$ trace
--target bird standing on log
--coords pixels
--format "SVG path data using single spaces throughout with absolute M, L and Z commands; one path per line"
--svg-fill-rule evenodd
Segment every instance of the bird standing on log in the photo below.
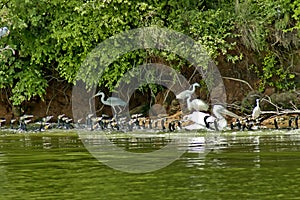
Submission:
M 252 112 L 252 118 L 253 120 L 257 119 L 260 115 L 261 114 L 261 110 L 259 104 L 259 99 L 256 99 L 256 105 Z

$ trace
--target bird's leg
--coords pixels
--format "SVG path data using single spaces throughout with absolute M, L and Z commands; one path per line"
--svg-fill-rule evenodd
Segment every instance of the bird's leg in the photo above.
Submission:
M 216 129 L 214 130 L 219 131 L 217 119 L 215 121 L 214 119 L 214 123 L 213 121 L 215 128 Z
M 118 122 L 118 114 L 114 106 L 112 106 L 114 112 L 113 115 L 116 120 L 117 124 Z

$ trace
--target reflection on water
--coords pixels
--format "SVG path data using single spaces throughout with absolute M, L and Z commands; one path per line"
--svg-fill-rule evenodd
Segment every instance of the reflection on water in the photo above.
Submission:
M 283 132 L 285 131 L 263 132 L 254 132 L 212 134 L 204 133 L 198 133 L 191 136 L 171 134 L 154 134 L 140 133 L 128 135 L 122 134 L 113 134 L 107 135 L 109 140 L 119 148 L 142 155 L 150 152 L 155 152 L 169 145 L 172 141 L 176 141 L 176 148 L 185 149 L 185 153 L 177 160 L 168 166 L 152 172 L 140 174 L 126 173 L 112 169 L 95 159 L 88 151 L 76 133 L 66 132 L 33 133 L 19 134 L 0 134 L 0 199 L 141 199 L 146 197 L 150 199 L 276 199 L 280 198 L 287 199 L 297 199 L 300 195 L 300 133 L 296 131 Z M 101 138 L 95 136 L 91 138 L 85 138 L 94 146 L 105 145 Z

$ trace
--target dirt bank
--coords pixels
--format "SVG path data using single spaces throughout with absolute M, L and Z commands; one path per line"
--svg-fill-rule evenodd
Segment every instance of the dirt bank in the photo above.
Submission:
M 72 85 L 62 81 L 52 80 L 49 84 L 44 99 L 34 98 L 31 101 L 25 102 L 19 107 L 13 107 L 9 100 L 9 94 L 4 90 L 2 90 L 0 102 L 0 117 L 5 117 L 8 122 L 11 118 L 16 118 L 24 113 L 35 115 L 34 120 L 36 120 L 47 115 L 53 115 L 55 120 L 57 116 L 63 113 L 72 118 Z M 225 57 L 219 56 L 217 63 L 218 68 L 223 78 L 224 84 L 226 89 L 227 103 L 230 104 L 242 105 L 245 101 L 245 97 L 249 98 L 249 93 L 258 94 L 254 92 L 258 85 L 259 80 L 254 73 L 250 71 L 248 67 L 252 63 L 259 64 L 248 51 L 248 57 L 235 64 L 231 64 L 227 62 Z M 172 92 L 166 90 L 157 94 L 155 100 L 155 104 L 160 104 L 161 106 L 157 106 L 152 108 L 151 112 L 160 112 L 156 110 L 163 109 L 168 113 L 174 114 L 178 108 L 178 103 L 174 102 L 175 96 Z M 151 98 L 151 93 L 142 93 L 137 91 L 132 96 L 130 102 L 130 111 L 139 112 L 145 110 L 149 110 L 149 105 Z M 198 82 L 199 83 L 203 82 L 200 74 L 195 72 L 193 67 L 188 68 L 186 67 L 181 70 L 183 75 L 188 79 L 190 83 Z M 205 88 L 205 84 L 202 84 L 203 87 L 196 89 L 196 96 L 208 102 L 209 98 L 209 94 Z M 103 106 L 97 99 L 96 102 L 96 108 L 98 114 L 104 113 L 111 114 L 111 109 L 107 106 Z M 267 95 L 271 96 L 277 93 L 274 88 L 269 88 L 260 96 Z M 290 101 L 295 99 L 294 103 L 298 104 L 300 101 L 298 95 L 295 95 L 285 101 Z M 255 97 L 247 100 L 250 107 L 254 104 Z M 109 94 L 107 90 L 101 89 L 107 94 Z

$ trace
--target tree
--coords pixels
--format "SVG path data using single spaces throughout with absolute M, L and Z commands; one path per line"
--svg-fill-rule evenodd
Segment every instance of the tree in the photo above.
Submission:
M 278 1 L 266 0 L 261 1 L 249 0 L 230 1 L 226 0 L 203 1 L 191 0 L 149 0 L 145 1 L 131 0 L 108 0 L 104 1 L 92 0 L 88 1 L 70 0 L 66 1 L 56 0 L 2 0 L 0 4 L 1 8 L 1 26 L 6 26 L 11 30 L 11 34 L 0 41 L 2 45 L 7 44 L 17 52 L 14 56 L 11 51 L 6 51 L 1 54 L 0 69 L 0 87 L 8 91 L 12 104 L 19 105 L 35 96 L 43 98 L 49 81 L 53 79 L 63 80 L 70 83 L 74 83 L 77 72 L 89 53 L 101 42 L 118 33 L 140 27 L 151 26 L 166 27 L 188 35 L 203 45 L 212 57 L 217 60 L 218 56 L 225 56 L 228 62 L 234 63 L 243 60 L 245 55 L 238 51 L 238 45 L 244 45 L 247 49 L 256 53 L 260 64 L 252 67 L 253 72 L 257 72 L 257 76 L 263 79 L 262 88 L 267 84 L 273 84 L 280 90 L 288 89 L 294 86 L 291 82 L 294 78 L 292 71 L 294 65 L 292 61 L 299 46 L 299 1 L 283 0 Z M 168 52 L 151 49 L 147 49 L 127 53 L 109 67 L 99 82 L 100 85 L 105 86 L 112 90 L 122 75 L 136 65 L 149 62 L 160 62 L 171 66 L 178 71 L 189 64 L 178 56 Z M 268 76 L 262 75 L 267 71 Z

